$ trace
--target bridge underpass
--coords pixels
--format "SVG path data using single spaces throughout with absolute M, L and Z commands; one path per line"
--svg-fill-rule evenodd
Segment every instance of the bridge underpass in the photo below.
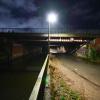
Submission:
M 46 53 L 48 52 L 48 34 L 46 33 L 40 33 L 42 34 L 36 33 L 0 33 L 0 38 L 1 44 L 5 44 L 7 48 L 7 45 L 9 49 L 12 53 L 11 49 L 14 43 L 15 44 L 21 44 L 23 49 L 25 46 L 26 50 L 26 51 L 31 52 L 32 48 L 39 47 L 43 50 L 41 51 L 45 51 L 43 52 Z M 68 50 L 69 49 L 68 53 L 69 52 L 72 52 L 72 50 L 80 47 L 80 45 L 87 43 L 90 43 L 88 42 L 96 38 L 99 35 L 92 35 L 94 36 L 85 34 L 84 35 L 82 34 L 78 34 L 80 33 L 76 34 L 68 33 L 69 34 L 63 33 L 56 33 L 54 34 L 50 34 L 50 46 L 64 46 L 66 50 L 67 49 Z M 9 52 L 10 54 L 8 55 L 11 55 L 11 53 Z M 28 48 L 29 50 L 26 49 Z
M 30 33 L 25 34 L 23 33 L 8 33 L 10 34 L 6 33 L 0 33 L 0 44 L 1 42 L 0 46 L 2 47 L 2 42 L 4 45 L 5 46 L 1 49 L 6 51 L 3 52 L 6 53 L 8 58 L 5 58 L 9 60 L 11 58 L 12 60 L 12 49 L 14 44 L 15 46 L 13 47 L 17 47 L 16 46 L 15 44 L 20 45 L 20 48 L 22 48 L 22 51 L 20 51 L 24 53 L 22 55 L 28 54 L 26 55 L 34 53 L 33 51 L 36 47 L 36 51 L 38 51 L 38 52 L 35 52 L 35 54 L 40 52 L 45 53 L 47 54 L 48 52 L 48 34 L 37 34 L 39 35 L 32 33 L 34 34 Z M 69 35 L 65 36 L 60 34 L 52 34 L 50 37 L 50 46 L 53 47 L 51 46 L 56 46 L 58 47 L 63 46 L 67 49 L 69 49 L 69 53 L 71 53 L 73 50 L 74 48 L 74 50 L 80 47 L 80 45 L 88 43 L 92 40 L 96 38 L 96 36 L 93 36 L 95 35 L 88 37 L 90 36 L 84 36 L 82 37 L 81 35 L 79 36 L 80 35 L 76 36 L 78 35 L 74 36 L 76 35 L 72 36 L 74 35 L 67 36 Z M 24 61 L 22 62 L 26 64 L 26 62 L 34 60 L 33 61 L 37 61 L 35 60 L 40 61 L 38 60 L 40 59 L 33 60 L 35 59 L 30 60 L 32 59 L 28 59 L 27 61 L 27 59 Z M 5 50 L 6 46 L 8 48 L 7 51 Z M 31 69 L 32 68 L 27 67 L 28 68 L 29 68 L 30 71 Z M 41 70 L 42 65 L 42 63 L 40 68 Z M 30 93 L 29 91 L 28 95 Z M 39 69 L 38 72 L 40 71 Z M 32 89 L 31 87 L 31 89 L 30 92 Z M 16 99 L 18 100 L 17 97 Z M 39 51 L 37 50 L 39 49 Z M 37 62 L 39 63 L 41 62 Z M 32 66 L 34 66 L 33 64 Z
M 0 63 L 1 65 L 5 65 L 7 63 L 8 66 L 11 66 L 13 61 L 14 60 L 21 57 L 23 58 L 25 56 L 29 55 L 44 54 L 48 54 L 48 33 L 16 33 L 10 32 L 12 33 L 0 33 L 0 48 L 1 46 L 0 51 L 1 52 Z M 89 33 L 89 35 L 84 33 L 84 35 L 79 33 L 75 34 L 69 33 L 68 34 L 64 33 L 51 33 L 50 36 L 49 43 L 49 47 L 53 49 L 55 48 L 57 51 L 57 47 L 59 49 L 60 47 L 64 47 L 64 48 L 66 52 L 63 53 L 70 54 L 71 54 L 71 55 L 77 51 L 81 46 L 85 44 L 89 44 L 90 42 L 91 41 L 96 38 L 96 37 L 100 35 L 99 34 L 95 35 L 90 35 Z M 61 53 L 60 51 L 59 53 Z

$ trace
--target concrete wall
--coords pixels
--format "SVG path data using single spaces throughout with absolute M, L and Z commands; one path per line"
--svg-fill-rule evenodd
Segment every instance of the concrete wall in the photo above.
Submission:
M 93 47 L 98 51 L 100 52 L 100 38 L 96 38 L 92 44 L 90 45 Z
M 23 46 L 20 44 L 13 44 L 12 51 L 12 58 L 14 58 L 22 56 L 24 54 L 23 51 Z

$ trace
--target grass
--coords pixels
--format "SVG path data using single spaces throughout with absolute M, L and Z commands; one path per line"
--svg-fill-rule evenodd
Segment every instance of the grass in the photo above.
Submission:
M 50 71 L 50 75 L 51 79 L 50 77 L 51 81 L 51 92 L 52 90 L 51 95 L 51 100 L 82 100 L 82 98 L 80 94 L 79 92 L 78 94 L 78 92 L 71 89 L 69 85 L 66 84 L 64 80 L 61 76 L 60 74 L 62 73 L 60 73 L 55 70 L 54 69 L 54 68 L 49 69 L 52 71 Z

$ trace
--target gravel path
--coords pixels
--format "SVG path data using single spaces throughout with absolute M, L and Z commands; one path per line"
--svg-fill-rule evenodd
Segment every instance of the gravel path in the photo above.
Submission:
M 50 64 L 50 65 L 56 67 L 54 68 L 59 70 L 59 74 L 61 74 L 61 76 L 66 83 L 66 84 L 70 86 L 71 88 L 72 89 L 81 93 L 81 94 L 85 99 L 86 100 L 100 100 L 100 87 L 98 87 L 91 83 L 86 80 L 74 72 L 72 71 L 68 68 L 63 65 L 62 64 L 59 59 L 58 59 L 55 57 L 51 57 Z

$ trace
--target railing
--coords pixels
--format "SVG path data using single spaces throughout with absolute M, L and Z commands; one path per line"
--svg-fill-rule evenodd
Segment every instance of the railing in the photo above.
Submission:
M 36 82 L 31 94 L 29 98 L 29 100 L 37 100 L 38 99 L 39 100 L 43 100 L 44 96 L 43 98 L 44 94 L 45 81 L 46 75 L 46 71 L 48 63 L 48 54 L 47 56 L 41 70 L 39 74 Z M 39 98 L 40 98 L 41 99 L 39 99 Z
M 29 33 L 27 32 L 32 33 L 48 33 L 48 28 L 0 28 L 0 32 L 11 32 L 24 33 Z M 50 33 L 82 33 L 80 34 L 85 33 L 89 33 L 96 34 L 100 34 L 100 30 L 86 29 L 75 29 L 61 28 L 51 28 L 50 31 Z

